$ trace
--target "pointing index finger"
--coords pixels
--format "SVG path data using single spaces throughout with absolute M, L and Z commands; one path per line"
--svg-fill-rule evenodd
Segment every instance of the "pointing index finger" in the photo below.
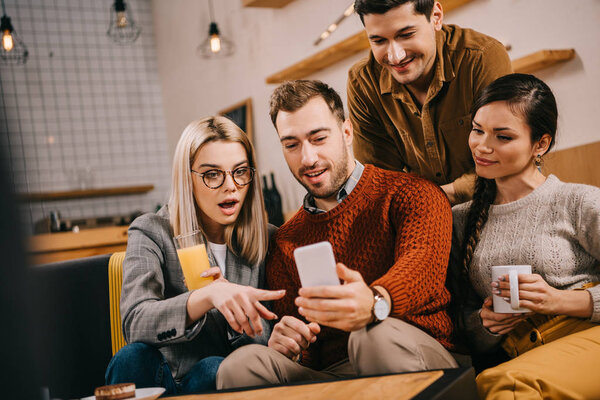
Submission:
M 275 300 L 281 299 L 285 294 L 287 292 L 284 290 L 269 290 L 257 289 L 256 295 L 256 299 L 260 301 Z

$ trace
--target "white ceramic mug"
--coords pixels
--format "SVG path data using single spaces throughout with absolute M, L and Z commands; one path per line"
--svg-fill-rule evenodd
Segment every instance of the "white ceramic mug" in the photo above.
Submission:
M 507 301 L 502 297 L 493 293 L 493 310 L 497 313 L 523 313 L 530 312 L 530 310 L 520 306 L 518 283 L 518 274 L 531 274 L 532 272 L 531 265 L 504 265 L 502 266 L 492 266 L 492 281 L 498 281 L 499 276 L 509 275 L 510 291 L 510 301 Z

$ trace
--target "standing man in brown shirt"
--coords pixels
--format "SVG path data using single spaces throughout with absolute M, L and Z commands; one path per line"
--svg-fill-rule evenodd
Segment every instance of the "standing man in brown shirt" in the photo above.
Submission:
M 480 90 L 497 78 L 512 72 L 511 63 L 503 45 L 494 39 L 472 30 L 443 24 L 443 11 L 440 2 L 432 0 L 355 0 L 355 10 L 363 22 L 371 45 L 371 51 L 368 57 L 360 61 L 350 69 L 348 83 L 348 105 L 355 136 L 354 153 L 359 162 L 373 164 L 381 168 L 416 173 L 440 185 L 453 205 L 467 200 L 472 196 L 474 179 L 472 158 L 467 142 L 471 126 L 470 110 L 474 98 Z

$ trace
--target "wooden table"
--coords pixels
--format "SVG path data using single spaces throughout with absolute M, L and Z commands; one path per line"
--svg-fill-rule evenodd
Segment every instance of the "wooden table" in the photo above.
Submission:
M 386 375 L 339 380 L 327 382 L 296 384 L 258 388 L 244 390 L 224 391 L 205 394 L 177 396 L 167 398 L 174 400 L 261 400 L 338 399 L 343 400 L 384 399 L 478 399 L 474 380 L 475 374 L 473 368 L 458 368 L 453 369 Z

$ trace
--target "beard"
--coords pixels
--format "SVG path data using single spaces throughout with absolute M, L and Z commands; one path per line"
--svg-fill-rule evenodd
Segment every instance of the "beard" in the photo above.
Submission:
M 295 177 L 298 181 L 307 191 L 312 197 L 319 199 L 324 199 L 329 198 L 337 194 L 348 178 L 351 171 L 348 171 L 348 161 L 349 157 L 347 148 L 345 148 L 341 158 L 332 164 L 328 163 L 322 163 L 318 162 L 311 166 L 301 168 Z M 319 182 L 318 184 L 312 185 L 305 183 L 302 179 L 302 177 L 306 171 L 327 168 L 330 174 L 330 179 L 326 182 Z

